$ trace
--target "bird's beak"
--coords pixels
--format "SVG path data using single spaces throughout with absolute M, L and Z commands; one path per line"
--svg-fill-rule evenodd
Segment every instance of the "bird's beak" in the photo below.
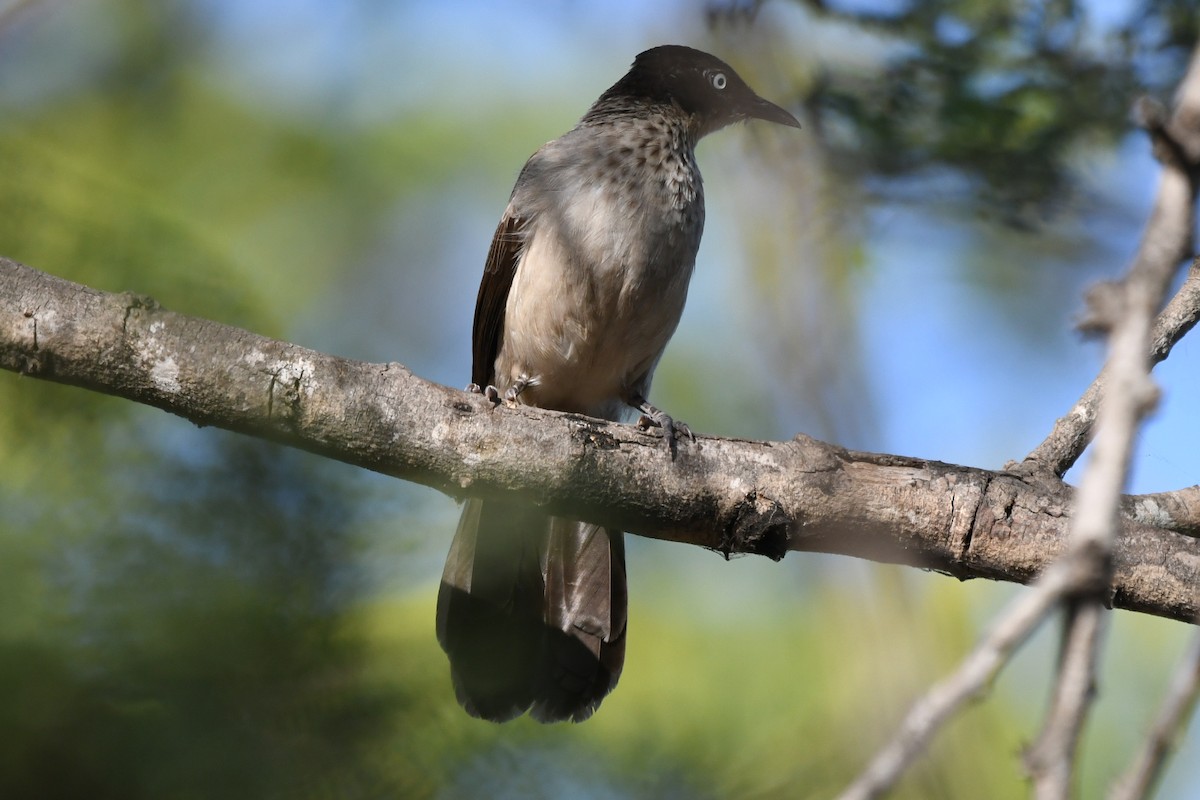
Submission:
M 744 108 L 744 113 L 747 118 L 756 118 L 797 128 L 801 127 L 799 121 L 790 113 L 781 107 L 770 102 L 760 97 L 755 96 Z

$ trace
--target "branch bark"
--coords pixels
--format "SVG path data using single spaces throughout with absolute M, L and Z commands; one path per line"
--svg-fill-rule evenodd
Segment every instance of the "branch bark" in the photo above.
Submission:
M 0 367 L 145 403 L 193 421 L 273 440 L 460 496 L 518 495 L 557 514 L 582 518 L 652 537 L 704 546 L 723 553 L 756 553 L 779 559 L 789 550 L 836 553 L 923 567 L 957 577 L 1029 582 L 1065 549 L 1072 501 L 1069 486 L 1009 474 L 892 455 L 853 452 L 801 436 L 786 442 L 761 442 L 702 436 L 673 462 L 666 458 L 659 434 L 601 420 L 527 407 L 492 407 L 484 398 L 421 380 L 400 364 L 374 364 L 338 358 L 218 323 L 167 311 L 145 296 L 102 293 L 0 257 Z M 1200 616 L 1200 540 L 1148 524 L 1127 522 L 1115 548 L 1113 580 L 1106 596 L 1111 605 L 1189 622 Z
M 1168 492 L 1123 496 L 1122 501 L 1122 514 L 1131 521 L 1160 528 L 1173 530 L 1195 537 L 1200 536 L 1200 484 Z

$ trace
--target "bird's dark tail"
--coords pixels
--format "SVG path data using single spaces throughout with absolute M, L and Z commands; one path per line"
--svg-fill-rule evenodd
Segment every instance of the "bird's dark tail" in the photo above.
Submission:
M 501 723 L 528 711 L 539 721 L 585 720 L 618 681 L 624 658 L 627 604 L 623 534 L 585 523 L 546 516 L 530 506 L 493 500 L 468 500 L 447 559 L 438 598 L 437 636 L 450 661 L 457 699 L 470 714 Z

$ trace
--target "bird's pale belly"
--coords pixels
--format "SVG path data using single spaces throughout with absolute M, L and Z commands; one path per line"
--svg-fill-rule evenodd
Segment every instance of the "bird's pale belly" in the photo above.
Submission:
M 573 274 L 564 268 L 564 255 L 555 246 L 535 247 L 526 253 L 509 295 L 502 343 L 495 365 L 496 385 L 503 392 L 518 382 L 527 384 L 520 396 L 522 403 L 616 419 L 623 417 L 629 390 L 639 381 L 646 381 L 680 318 L 686 294 L 686 284 L 677 291 L 640 292 L 643 276 L 627 268 L 618 275 Z M 539 259 L 547 259 L 549 268 L 528 268 Z M 691 269 L 674 271 L 686 281 Z
M 519 400 L 532 405 L 617 419 L 622 415 L 629 389 L 653 368 L 679 318 L 676 314 L 668 330 L 648 330 L 642 338 L 627 335 L 636 322 L 609 319 L 604 323 L 580 324 L 576 313 L 550 319 L 541 315 L 531 318 L 518 314 L 506 327 L 504 341 L 496 365 L 497 388 L 504 390 L 519 382 L 528 383 Z M 585 317 L 594 312 L 583 311 Z

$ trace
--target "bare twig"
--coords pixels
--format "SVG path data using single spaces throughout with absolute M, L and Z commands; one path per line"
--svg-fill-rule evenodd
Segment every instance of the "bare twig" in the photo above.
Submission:
M 1095 694 L 1095 672 L 1107 612 L 1094 598 L 1068 601 L 1068 620 L 1064 627 L 1064 640 L 1058 675 L 1046 722 L 1037 742 L 1026 754 L 1026 766 L 1034 777 L 1034 793 L 1038 800 L 1063 800 L 1070 796 L 1076 750 L 1086 716 Z
M 1057 420 L 1051 434 L 1021 462 L 1013 462 L 1005 466 L 1009 470 L 1024 473 L 1045 469 L 1061 477 L 1076 461 L 1090 441 L 1096 414 L 1105 386 L 1106 372 L 1102 371 L 1065 416 Z M 1192 329 L 1200 318 L 1200 259 L 1193 259 L 1186 279 L 1180 289 L 1156 319 L 1149 352 L 1151 363 L 1156 365 L 1166 359 L 1174 346 Z
M 1155 314 L 1167 292 L 1182 247 L 1190 248 L 1195 217 L 1196 170 L 1184 162 L 1183 148 L 1156 125 L 1152 132 L 1158 148 L 1167 148 L 1158 200 L 1137 254 L 1122 287 L 1105 286 L 1090 296 L 1093 323 L 1111 332 L 1109 356 L 1104 375 L 1105 391 L 1095 418 L 1096 437 L 1092 457 L 1079 485 L 1069 558 L 1087 559 L 1096 575 L 1091 584 L 1081 584 L 1068 609 L 1063 652 L 1049 714 L 1042 731 L 1025 760 L 1038 800 L 1065 800 L 1070 794 L 1079 737 L 1094 696 L 1103 611 L 1097 594 L 1108 584 L 1112 549 L 1118 533 L 1118 511 L 1138 429 L 1158 393 L 1150 378 L 1152 343 Z M 1181 104 L 1200 84 L 1200 54 L 1197 50 L 1181 88 Z
M 1050 712 L 1036 744 L 1027 755 L 1026 765 L 1033 778 L 1036 796 L 1042 800 L 1059 800 L 1069 796 L 1078 738 L 1093 697 L 1102 612 L 1098 594 L 1108 585 L 1112 551 L 1119 527 L 1117 515 L 1139 425 L 1156 399 L 1157 391 L 1149 377 L 1151 338 L 1155 315 L 1170 284 L 1175 265 L 1170 253 L 1155 242 L 1144 241 L 1122 287 L 1105 286 L 1092 294 L 1093 318 L 1111 332 L 1106 391 L 1096 416 L 1096 436 L 1091 459 L 1081 481 L 1076 500 L 1076 513 L 1072 528 L 1072 551 L 1066 556 L 1090 561 L 1091 582 L 1080 585 L 1067 618 L 1064 649 Z M 1181 202 L 1184 187 L 1164 188 L 1183 179 L 1164 169 L 1163 190 Z M 1185 190 L 1193 197 L 1190 179 Z M 1193 64 L 1200 71 L 1200 60 Z
M 1009 608 L 954 675 L 934 687 L 912 707 L 898 732 L 843 795 L 843 800 L 878 797 L 892 786 L 940 726 L 966 700 L 976 695 L 1060 600 L 1070 600 L 1063 651 L 1051 708 L 1042 732 L 1026 759 L 1039 799 L 1055 800 L 1069 796 L 1077 743 L 1094 694 L 1096 662 L 1105 612 L 1101 604 L 1105 585 L 1109 586 L 1118 529 L 1117 513 L 1138 426 L 1156 397 L 1149 375 L 1152 350 L 1165 352 L 1195 319 L 1194 283 L 1178 303 L 1193 308 L 1185 313 L 1160 317 L 1161 333 L 1151 345 L 1151 330 L 1176 265 L 1190 248 L 1196 189 L 1194 168 L 1181 162 L 1186 150 L 1181 144 L 1165 156 L 1157 203 L 1123 285 L 1103 285 L 1090 293 L 1091 325 L 1111 331 L 1109 363 L 1090 391 L 1095 396 L 1086 408 L 1077 407 L 1027 459 L 1020 472 L 1034 475 L 1047 466 L 1060 476 L 1081 453 L 1095 424 L 1096 443 L 1076 499 L 1070 548 L 1033 587 L 1029 596 Z M 1198 50 L 1181 85 L 1179 118 L 1192 120 L 1191 111 L 1200 107 L 1200 54 Z M 1164 142 L 1167 135 L 1163 125 L 1154 125 L 1151 135 Z M 1101 404 L 1100 387 L 1107 382 L 1107 391 Z
M 1196 50 L 1179 88 L 1174 112 L 1169 122 L 1152 113 L 1153 105 L 1143 102 L 1139 106 L 1143 122 L 1155 144 L 1155 151 L 1163 165 L 1157 197 L 1129 274 L 1129 279 L 1146 272 L 1171 274 L 1179 262 L 1192 255 L 1192 235 L 1195 222 L 1195 203 L 1200 173 L 1200 50 Z M 1108 379 L 1106 373 L 1102 373 L 1066 416 L 1059 419 L 1046 439 L 1027 455 L 1022 464 L 1011 466 L 1026 473 L 1045 471 L 1061 476 L 1074 464 L 1087 446 L 1095 424 L 1098 405 Z M 1173 343 L 1195 324 L 1195 301 L 1193 297 L 1180 303 L 1191 306 L 1191 311 L 1181 316 L 1161 316 L 1165 335 L 1154 338 L 1155 363 L 1165 357 Z M 1185 285 L 1193 296 L 1197 290 L 1195 285 Z
M 1156 319 L 1151 339 L 1150 359 L 1153 364 L 1158 364 L 1166 358 L 1175 344 L 1179 342 L 1195 325 L 1200 318 L 1200 258 L 1194 258 L 1184 282 L 1178 291 Z
M 1071 563 L 1061 560 L 1050 567 L 1029 590 L 1018 597 L 1000 614 L 990 630 L 954 673 L 936 684 L 915 703 L 904 718 L 895 736 L 879 751 L 859 777 L 839 796 L 839 800 L 867 800 L 880 797 L 890 789 L 917 756 L 921 754 L 942 724 L 965 703 L 980 697 L 1012 655 L 1032 634 L 1055 608 L 1061 599 L 1078 581 Z
M 1192 714 L 1200 694 L 1200 634 L 1196 634 L 1171 681 L 1168 690 L 1143 747 L 1127 771 L 1115 784 L 1108 800 L 1142 800 L 1149 797 L 1167 757 L 1174 747 L 1184 724 Z
M 1174 491 L 1124 497 L 1122 501 L 1121 512 L 1126 519 L 1143 524 L 1150 524 L 1194 536 L 1200 536 L 1200 485 Z M 1150 344 L 1150 362 L 1155 365 L 1165 359 L 1174 345 L 1200 320 L 1200 257 L 1193 260 L 1183 284 L 1155 321 Z M 1093 408 L 1100 397 L 1103 375 L 1091 386 L 1080 401 L 1078 408 Z

